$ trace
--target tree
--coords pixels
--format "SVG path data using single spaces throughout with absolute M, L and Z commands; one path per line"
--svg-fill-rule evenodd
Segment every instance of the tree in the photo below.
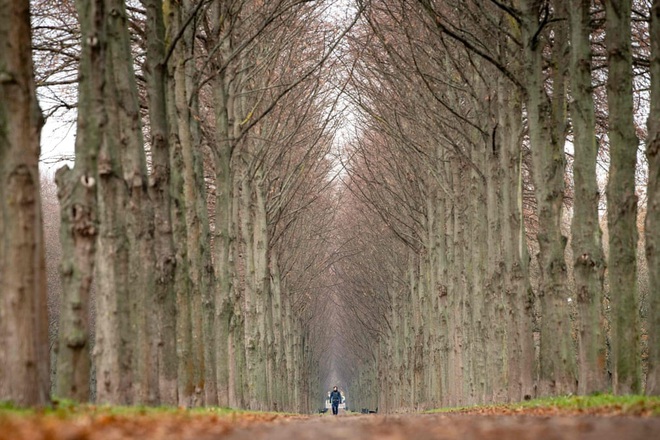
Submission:
M 596 175 L 597 144 L 595 134 L 595 119 L 592 92 L 591 48 L 590 39 L 590 1 L 586 0 L 569 8 L 571 39 L 570 81 L 571 93 L 570 112 L 574 138 L 573 142 L 575 151 L 573 169 L 575 191 L 572 224 L 572 242 L 576 296 L 579 312 L 578 361 L 578 393 L 585 394 L 605 391 L 607 382 L 605 377 L 606 357 L 605 340 L 602 325 L 602 300 L 605 263 L 602 248 L 602 236 L 599 224 L 598 208 L 600 197 Z
M 154 251 L 156 258 L 154 295 L 157 314 L 155 335 L 157 346 L 156 362 L 159 379 L 159 395 L 161 404 L 177 405 L 176 318 L 175 266 L 176 262 L 172 226 L 170 188 L 170 146 L 168 110 L 166 89 L 168 85 L 165 39 L 166 32 L 163 14 L 163 0 L 143 0 L 146 11 L 146 39 L 147 43 L 145 72 L 147 88 L 152 159 L 152 171 L 149 181 L 150 196 L 154 206 L 154 222 L 155 226 Z
M 28 1 L 3 0 L 0 4 L 0 89 L 3 98 L 0 104 L 0 235 L 2 242 L 0 249 L 0 277 L 2 284 L 0 298 L 0 400 L 10 400 L 19 406 L 48 404 L 50 387 L 46 279 L 38 162 L 40 150 L 40 133 L 43 120 L 36 98 L 31 49 L 30 9 Z
M 648 320 L 649 346 L 648 369 L 646 387 L 646 395 L 660 395 L 660 288 L 660 254 L 660 190 L 660 121 L 657 117 L 660 113 L 660 1 L 654 0 L 652 4 L 650 19 L 651 65 L 651 106 L 648 121 L 648 135 L 646 151 L 649 167 L 648 194 L 647 209 L 645 229 L 646 235 L 646 255 L 649 267 L 650 276 L 649 309 Z
M 89 306 L 95 259 L 96 241 L 98 232 L 97 203 L 97 189 L 98 185 L 97 158 L 106 134 L 104 130 L 107 122 L 104 93 L 106 38 L 103 1 L 77 3 L 82 35 L 82 46 L 80 66 L 79 99 L 80 104 L 78 111 L 75 166 L 72 171 L 67 165 L 58 170 L 56 178 L 60 203 L 61 227 L 60 237 L 63 256 L 61 264 L 62 292 L 60 303 L 59 325 L 55 392 L 57 396 L 83 402 L 89 400 L 91 367 L 90 352 Z
M 567 239 L 562 233 L 560 226 L 562 215 L 565 164 L 564 145 L 566 137 L 565 98 L 565 83 L 567 28 L 565 21 L 557 21 L 553 27 L 554 39 L 551 47 L 547 26 L 550 18 L 549 5 L 537 0 L 524 0 L 522 4 L 522 34 L 525 57 L 525 88 L 530 144 L 532 152 L 534 182 L 539 225 L 538 230 L 540 277 L 539 294 L 541 306 L 540 377 L 541 394 L 560 394 L 574 392 L 577 378 L 576 365 L 569 323 L 567 276 L 564 252 Z M 547 93 L 545 84 L 543 51 L 547 48 L 552 51 L 551 69 L 552 75 L 552 94 Z M 566 4 L 561 0 L 553 3 L 553 11 L 563 17 L 566 13 Z
M 633 117 L 631 30 L 631 0 L 615 1 L 606 0 L 605 4 L 606 10 L 606 41 L 608 57 L 607 98 L 609 118 L 608 132 L 611 158 L 607 188 L 607 213 L 609 237 L 609 262 L 608 266 L 612 315 L 612 347 L 613 389 L 616 394 L 639 393 L 641 388 L 640 338 L 636 272 L 637 224 L 637 197 L 635 189 L 635 174 L 638 144 Z

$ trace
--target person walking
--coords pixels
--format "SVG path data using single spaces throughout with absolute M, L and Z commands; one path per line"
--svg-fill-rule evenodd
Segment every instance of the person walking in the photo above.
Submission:
M 334 386 L 333 390 L 330 394 L 330 399 L 332 407 L 332 411 L 333 415 L 337 415 L 338 413 L 338 407 L 342 400 L 342 396 L 340 392 L 337 387 L 338 386 Z

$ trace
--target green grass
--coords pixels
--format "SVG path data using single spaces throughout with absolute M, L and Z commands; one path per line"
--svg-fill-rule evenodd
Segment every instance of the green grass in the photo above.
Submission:
M 17 416 L 23 415 L 27 416 L 36 414 L 53 416 L 65 419 L 82 415 L 140 416 L 147 415 L 153 416 L 171 414 L 183 414 L 193 416 L 210 415 L 227 416 L 243 414 L 276 414 L 281 416 L 292 415 L 287 413 L 270 413 L 244 410 L 221 407 L 183 408 L 171 406 L 159 406 L 153 407 L 141 405 L 132 406 L 98 405 L 87 403 L 79 403 L 64 399 L 54 399 L 52 405 L 44 408 L 24 408 L 18 407 L 9 402 L 0 402 L 0 416 L 6 415 Z
M 624 412 L 629 412 L 630 410 L 647 409 L 651 410 L 654 415 L 660 415 L 660 397 L 656 397 L 636 395 L 616 396 L 609 394 L 602 394 L 590 396 L 566 396 L 534 400 L 517 404 L 515 406 L 523 408 L 554 407 L 554 408 L 572 410 L 599 408 L 606 409 L 620 409 Z
M 0 415 L 4 414 L 8 414 L 17 415 L 25 413 L 29 413 L 33 411 L 32 409 L 26 409 L 15 406 L 14 404 L 10 402 L 0 401 Z
M 647 415 L 660 416 L 660 397 L 635 395 L 617 396 L 605 394 L 586 396 L 564 396 L 538 399 L 510 404 L 501 404 L 465 407 L 441 408 L 427 411 L 431 413 L 472 412 L 495 413 L 500 409 L 503 413 L 512 412 L 540 412 L 544 410 L 551 411 L 605 413 L 612 413 L 628 415 Z

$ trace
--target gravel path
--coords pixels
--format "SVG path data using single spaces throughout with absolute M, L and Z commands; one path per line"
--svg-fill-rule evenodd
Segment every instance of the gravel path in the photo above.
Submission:
M 294 420 L 272 425 L 262 425 L 235 431 L 225 438 L 233 440 L 319 440 L 344 440 L 348 439 L 399 440 L 409 439 L 422 440 L 499 440 L 507 439 L 526 440 L 562 440 L 566 439 L 585 440 L 647 440 L 660 439 L 660 418 L 585 416 L 493 416 L 456 414 L 452 415 L 385 415 L 321 417 L 305 420 Z
M 593 440 L 660 440 L 660 417 L 638 417 L 587 415 L 501 415 L 468 414 L 398 415 L 281 416 L 269 414 L 246 414 L 233 416 L 195 415 L 183 412 L 176 414 L 163 414 L 139 416 L 89 415 L 61 419 L 57 416 L 0 416 L 0 440 L 204 440 L 442 440 Z

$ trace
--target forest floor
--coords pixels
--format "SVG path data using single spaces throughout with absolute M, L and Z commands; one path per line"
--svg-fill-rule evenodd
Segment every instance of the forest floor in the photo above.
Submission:
M 660 439 L 660 399 L 640 404 L 618 404 L 570 408 L 550 404 L 519 406 L 515 405 L 478 407 L 428 414 L 364 415 L 341 413 L 336 417 L 328 414 L 307 416 L 266 413 L 237 412 L 225 410 L 170 410 L 139 408 L 124 410 L 87 406 L 64 410 L 33 411 L 25 412 L 0 409 L 0 440 L 112 440 L 116 439 L 191 440 L 314 440 L 321 438 L 325 440 L 352 439 L 386 440 L 413 439 L 461 440 L 542 439 L 546 440 L 563 439 Z

